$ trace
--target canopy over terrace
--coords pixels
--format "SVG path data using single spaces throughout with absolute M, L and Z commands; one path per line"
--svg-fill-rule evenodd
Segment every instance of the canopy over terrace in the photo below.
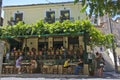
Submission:
M 83 54 L 84 63 L 87 63 L 87 52 L 85 50 L 86 50 L 85 47 L 86 45 L 84 39 L 85 41 L 84 37 L 85 38 L 84 32 L 81 32 L 77 33 L 68 33 L 54 34 L 49 34 L 35 35 L 30 35 L 16 36 L 3 36 L 5 37 L 1 36 L 2 41 L 3 40 L 7 40 L 5 41 L 8 42 L 9 46 L 10 45 L 17 43 L 16 45 L 18 45 L 18 47 L 22 47 L 22 49 L 27 45 L 28 46 L 32 46 L 28 44 L 30 43 L 34 45 L 34 46 L 38 46 L 39 39 L 43 38 L 47 38 L 48 45 L 48 49 L 49 48 L 54 46 L 51 46 L 54 42 L 53 38 L 60 37 L 64 38 L 63 39 L 63 46 L 67 48 L 69 47 L 66 45 L 70 44 L 68 43 L 69 39 L 68 37 L 73 37 L 73 38 L 77 36 L 78 38 L 79 44 L 77 45 L 80 45 L 80 43 L 83 47 L 83 52 L 84 50 Z M 56 61 L 56 59 L 54 59 L 55 63 Z M 36 49 L 39 47 L 35 47 Z M 53 60 L 53 58 L 51 59 Z
M 85 33 L 83 32 L 79 32 L 75 33 L 64 33 L 52 34 L 47 34 L 35 35 L 24 35 L 12 36 L 0 36 L 1 39 L 14 38 L 22 38 L 35 37 L 43 37 L 56 36 L 76 36 L 83 35 Z
M 86 52 L 86 44 L 84 44 L 85 42 L 85 40 L 83 36 L 84 36 L 84 32 L 78 32 L 76 33 L 67 33 L 53 34 L 48 34 L 34 35 L 26 35 L 18 36 L 20 35 L 16 36 L 1 36 L 1 39 L 6 40 L 9 44 L 10 45 L 13 45 L 12 48 L 11 48 L 10 47 L 9 45 L 9 50 L 10 49 L 11 49 L 15 46 L 16 44 L 17 46 L 17 47 L 21 49 L 22 47 L 22 50 L 25 46 L 29 46 L 26 44 L 28 43 L 27 40 L 29 38 L 35 39 L 35 38 L 39 39 L 37 38 L 46 38 L 59 37 L 64 37 L 65 38 L 69 36 L 74 37 L 75 36 L 79 36 L 77 37 L 82 36 L 83 45 L 82 43 L 84 51 L 85 54 Z M 48 40 L 49 45 L 53 45 L 49 43 L 51 43 L 52 42 Z M 67 48 L 69 47 L 62 45 Z M 84 54 L 85 57 L 88 55 Z M 38 46 L 38 43 L 37 44 Z M 68 43 L 67 44 L 68 46 Z
M 78 32 L 79 33 L 41 34 L 41 35 L 18 35 L 18 36 L 2 36 L 0 37 L 2 40 L 7 40 L 9 42 L 9 44 L 15 44 L 16 43 L 17 46 L 17 45 L 22 43 L 22 44 L 27 44 L 26 41 L 24 43 L 23 40 L 27 39 L 27 38 L 41 38 L 42 37 L 42 38 L 47 38 L 47 37 L 55 37 L 55 36 L 60 37 L 60 36 L 82 36 L 84 34 L 84 32 Z M 19 45 L 20 46 L 20 45 Z M 22 46 L 22 45 L 21 46 Z

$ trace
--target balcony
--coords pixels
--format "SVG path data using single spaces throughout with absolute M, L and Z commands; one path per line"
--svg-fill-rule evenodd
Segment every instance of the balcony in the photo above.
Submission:
M 47 17 L 43 20 L 46 22 L 50 23 L 54 23 L 55 22 L 55 18 L 51 18 Z
M 19 19 L 14 20 L 13 18 L 10 18 L 10 20 L 8 20 L 7 24 L 11 26 L 15 25 L 16 24 L 20 21 L 23 21 L 21 22 L 26 23 L 22 20 L 17 20 Z

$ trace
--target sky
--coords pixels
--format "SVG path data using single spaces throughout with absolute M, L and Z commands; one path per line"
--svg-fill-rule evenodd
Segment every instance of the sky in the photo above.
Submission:
M 20 5 L 33 4 L 38 4 L 45 3 L 49 3 L 62 2 L 75 1 L 73 0 L 3 0 L 3 2 L 2 6 L 6 6 L 15 5 Z
M 3 7 L 6 6 L 18 5 L 22 5 L 33 4 L 38 4 L 47 3 L 51 3 L 62 2 L 75 1 L 73 0 L 2 0 L 2 5 Z M 3 10 L 1 16 L 4 17 L 4 12 Z
M 56 2 L 68 2 L 68 1 L 74 1 L 74 0 L 2 0 L 3 2 L 2 2 L 2 6 L 11 6 L 11 5 L 27 5 L 28 4 L 56 3 Z M 1 15 L 3 17 L 4 16 L 4 11 L 2 11 L 2 15 Z M 115 16 L 115 19 L 116 19 L 116 17 L 118 17 L 118 16 Z M 119 17 L 120 17 L 120 16 Z

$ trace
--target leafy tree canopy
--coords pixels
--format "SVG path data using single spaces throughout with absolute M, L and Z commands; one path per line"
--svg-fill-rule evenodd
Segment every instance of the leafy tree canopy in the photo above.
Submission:
M 74 0 L 75 3 L 79 2 L 77 1 L 82 1 L 82 5 L 83 7 L 81 11 L 85 11 L 87 7 L 91 8 L 89 10 L 90 13 L 89 16 L 93 16 L 91 15 L 94 14 L 97 16 L 102 16 L 106 13 L 107 13 L 111 16 L 120 15 L 120 0 Z

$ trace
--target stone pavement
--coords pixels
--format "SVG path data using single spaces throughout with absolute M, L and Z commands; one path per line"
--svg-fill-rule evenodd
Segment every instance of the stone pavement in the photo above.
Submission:
M 81 75 L 66 75 L 58 74 L 60 75 L 56 74 L 2 74 L 1 76 L 2 78 L 9 77 L 23 78 L 64 78 L 69 79 L 73 78 L 78 79 L 85 78 L 87 79 L 90 78 L 88 79 L 93 78 L 99 78 L 95 76 Z M 113 72 L 104 72 L 102 79 L 103 78 L 108 79 L 112 79 L 110 78 L 115 79 L 120 79 L 120 74 Z
M 111 72 L 104 72 L 104 76 L 106 77 L 110 77 L 119 78 L 120 80 L 120 73 L 117 73 L 113 71 Z

